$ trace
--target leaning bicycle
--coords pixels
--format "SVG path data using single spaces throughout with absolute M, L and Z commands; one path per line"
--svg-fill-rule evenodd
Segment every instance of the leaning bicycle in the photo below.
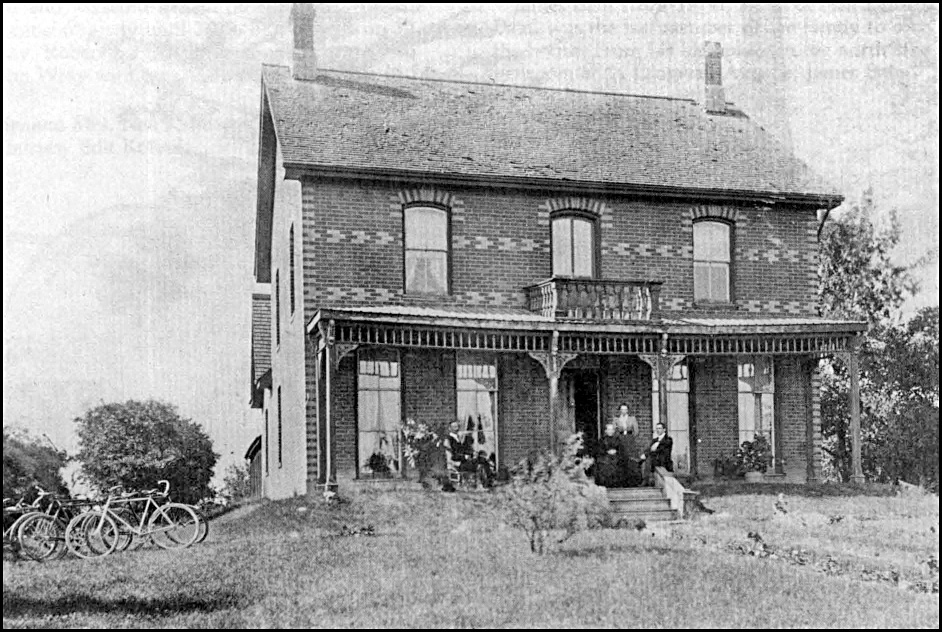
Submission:
M 66 529 L 66 544 L 70 551 L 77 556 L 86 559 L 108 555 L 120 547 L 129 545 L 132 540 L 139 538 L 149 539 L 161 548 L 172 549 L 188 547 L 198 540 L 200 533 L 200 519 L 196 512 L 187 505 L 176 503 L 161 504 L 169 495 L 169 481 L 160 481 L 161 488 L 138 493 L 126 493 L 121 486 L 112 487 L 103 507 L 84 512 L 72 519 Z

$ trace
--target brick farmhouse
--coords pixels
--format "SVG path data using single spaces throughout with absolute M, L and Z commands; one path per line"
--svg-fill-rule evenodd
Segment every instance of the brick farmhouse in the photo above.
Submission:
M 836 207 L 843 198 L 723 96 L 720 45 L 706 46 L 704 97 L 700 100 L 438 80 L 323 69 L 315 61 L 311 5 L 297 4 L 292 12 L 295 51 L 292 67 L 263 66 L 261 88 L 255 278 L 271 292 L 253 295 L 252 406 L 263 410 L 264 430 L 255 451 L 262 494 L 274 498 L 310 493 L 376 476 L 374 454 L 383 454 L 393 478 L 409 477 L 398 429 L 404 419 L 429 422 L 456 421 L 499 466 L 511 466 L 534 449 L 555 447 L 576 430 L 598 439 L 605 422 L 625 402 L 646 434 L 661 419 L 673 438 L 676 476 L 713 477 L 717 463 L 758 432 L 770 439 L 775 457 L 769 474 L 794 482 L 814 481 L 821 473 L 818 360 L 824 353 L 844 353 L 854 364 L 854 344 L 863 325 L 819 318 L 816 303 L 819 213 Z

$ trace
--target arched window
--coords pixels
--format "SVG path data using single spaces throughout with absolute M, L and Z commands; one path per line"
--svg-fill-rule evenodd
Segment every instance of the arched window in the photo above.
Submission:
M 694 258 L 694 302 L 730 302 L 730 293 L 731 225 L 723 221 L 703 220 L 693 224 Z
M 406 207 L 404 212 L 405 274 L 405 289 L 407 293 L 426 294 L 446 294 L 449 290 L 449 239 L 448 212 L 440 208 L 421 206 Z
M 552 219 L 552 276 L 591 278 L 596 277 L 596 228 L 594 220 L 579 214 L 561 214 Z

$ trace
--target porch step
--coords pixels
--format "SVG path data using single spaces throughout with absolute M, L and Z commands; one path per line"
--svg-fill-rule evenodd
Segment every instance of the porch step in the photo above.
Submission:
M 642 520 L 645 522 L 663 522 L 674 521 L 678 519 L 677 514 L 674 510 L 667 509 L 665 510 L 640 512 L 622 513 L 616 514 L 616 518 L 620 520 L 626 520 L 630 523 Z
M 613 512 L 620 514 L 650 511 L 671 510 L 669 501 L 663 498 L 658 499 L 640 500 L 610 500 L 610 506 Z
M 643 520 L 647 522 L 675 520 L 678 516 L 676 511 L 671 508 L 669 500 L 664 497 L 662 490 L 655 488 L 611 488 L 607 490 L 611 509 L 617 518 L 631 521 L 638 520 Z
M 634 488 L 608 488 L 607 493 L 610 500 L 640 500 L 663 499 L 664 497 L 662 492 L 659 488 L 651 487 L 638 487 Z

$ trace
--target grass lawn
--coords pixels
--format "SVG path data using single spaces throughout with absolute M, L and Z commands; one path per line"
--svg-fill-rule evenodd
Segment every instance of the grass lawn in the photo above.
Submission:
M 704 503 L 716 513 L 680 524 L 582 533 L 542 557 L 531 554 L 524 534 L 506 527 L 484 495 L 407 492 L 364 492 L 338 507 L 301 499 L 266 504 L 251 514 L 214 524 L 208 541 L 180 553 L 146 549 L 90 561 L 69 559 L 43 564 L 5 560 L 3 570 L 3 627 L 792 627 L 939 627 L 939 597 L 911 589 L 913 583 L 931 574 L 926 558 L 938 559 L 939 499 L 856 495 L 799 495 L 787 489 L 785 515 L 774 509 L 775 494 L 757 494 L 751 489 L 703 488 Z

